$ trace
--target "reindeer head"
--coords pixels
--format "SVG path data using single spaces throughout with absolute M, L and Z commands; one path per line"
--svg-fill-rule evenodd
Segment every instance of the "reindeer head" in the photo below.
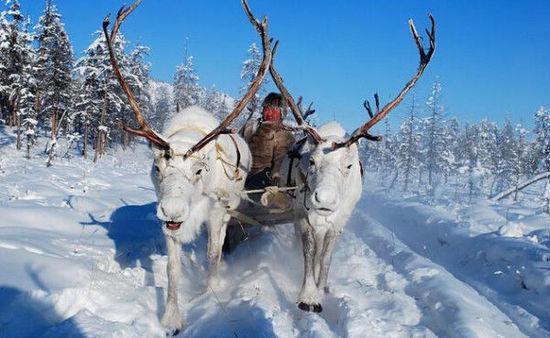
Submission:
M 345 131 L 337 122 L 331 122 L 321 127 L 317 132 L 324 137 L 321 143 L 315 143 L 312 139 L 308 140 L 301 152 L 303 156 L 300 164 L 306 189 L 304 205 L 310 214 L 316 214 L 320 216 L 329 216 L 341 209 L 342 204 L 348 203 L 350 195 L 356 195 L 355 201 L 360 196 L 361 166 L 356 145 L 333 150 L 333 143 L 344 141 Z
M 197 138 L 187 139 L 176 138 L 178 143 L 170 143 L 174 134 L 168 130 L 167 134 L 171 136 L 167 139 L 150 128 L 142 114 L 137 101 L 121 72 L 112 46 L 122 22 L 143 0 L 137 0 L 128 7 L 122 7 L 119 11 L 110 34 L 108 30 L 110 20 L 108 15 L 103 22 L 103 29 L 109 50 L 111 63 L 116 77 L 127 97 L 140 128 L 136 129 L 125 125 L 123 129 L 128 132 L 145 138 L 151 142 L 155 155 L 155 161 L 151 173 L 158 196 L 157 216 L 164 222 L 169 230 L 178 230 L 183 222 L 189 218 L 191 201 L 203 195 L 204 191 L 204 183 L 208 181 L 207 174 L 215 159 L 208 151 L 200 151 L 221 134 L 229 134 L 237 132 L 229 128 L 230 124 L 235 120 L 260 88 L 263 79 L 271 62 L 272 53 L 268 31 L 268 22 L 265 16 L 261 22 L 255 18 L 251 12 L 246 0 L 242 0 L 243 7 L 249 19 L 261 37 L 263 48 L 263 59 L 257 74 L 251 84 L 247 93 L 242 97 L 233 110 L 217 127 L 206 133 L 199 136 L 200 141 L 195 142 Z M 184 110 L 178 117 L 189 118 Z M 190 109 L 201 110 L 195 107 Z
M 208 176 L 211 169 L 215 164 L 215 157 L 212 156 L 211 147 L 207 147 L 198 152 L 186 157 L 186 153 L 193 145 L 193 139 L 188 138 L 195 133 L 187 131 L 187 133 L 175 134 L 170 139 L 170 150 L 166 151 L 153 146 L 153 151 L 155 158 L 151 171 L 151 176 L 157 195 L 157 218 L 164 222 L 169 230 L 178 230 L 180 225 L 189 219 L 192 202 L 204 196 L 205 190 L 205 182 L 208 182 Z M 179 114 L 189 113 L 188 108 Z

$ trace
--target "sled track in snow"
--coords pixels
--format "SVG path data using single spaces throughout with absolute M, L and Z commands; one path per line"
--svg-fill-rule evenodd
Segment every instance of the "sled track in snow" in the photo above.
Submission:
M 451 337 L 478 336 L 491 336 L 514 337 L 526 336 L 535 337 L 550 337 L 550 333 L 539 325 L 539 319 L 516 305 L 509 303 L 482 281 L 472 277 L 445 259 L 437 259 L 437 253 L 431 252 L 428 235 L 415 227 L 414 215 L 408 215 L 410 210 L 403 212 L 412 220 L 401 222 L 389 222 L 382 214 L 386 213 L 394 215 L 399 212 L 398 208 L 384 208 L 383 203 L 376 203 L 373 198 L 362 202 L 364 209 L 357 214 L 365 223 L 357 222 L 349 225 L 348 229 L 357 233 L 374 251 L 408 280 L 411 286 L 406 290 L 426 309 L 424 322 L 438 335 Z M 438 237 L 439 245 L 448 246 L 445 240 Z M 408 236 L 414 229 L 418 230 L 414 238 Z M 422 236 L 426 236 L 425 241 L 427 245 L 422 245 Z M 469 263 L 466 260 L 460 263 L 465 265 Z M 456 256 L 460 258 L 460 252 L 456 252 Z M 407 226 L 407 230 L 399 231 Z M 472 252 L 473 256 L 480 253 Z M 476 269 L 476 265 L 469 269 Z M 368 215 L 372 211 L 373 216 Z

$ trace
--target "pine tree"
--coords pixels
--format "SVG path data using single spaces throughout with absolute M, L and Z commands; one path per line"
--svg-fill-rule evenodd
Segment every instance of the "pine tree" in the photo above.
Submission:
M 252 43 L 248 50 L 248 58 L 244 61 L 241 70 L 240 78 L 244 82 L 240 90 L 240 94 L 244 94 L 248 91 L 250 86 L 254 80 L 260 67 L 263 57 L 261 52 L 257 46 L 256 43 Z M 258 113 L 260 108 L 262 97 L 266 95 L 265 86 L 268 82 L 267 77 L 265 77 L 260 88 L 254 96 L 250 101 L 247 107 L 251 114 Z
M 527 138 L 528 132 L 521 123 L 516 125 L 515 130 L 515 134 L 516 138 L 514 144 L 514 158 L 512 162 L 512 166 L 511 170 L 512 178 L 513 183 L 516 188 L 514 196 L 514 201 L 517 201 L 518 193 L 518 187 L 522 179 L 528 172 L 529 151 L 529 147 Z
M 122 65 L 124 67 L 127 82 L 133 92 L 143 114 L 148 118 L 151 116 L 153 107 L 152 106 L 149 84 L 150 80 L 150 65 L 146 60 L 150 50 L 148 46 L 138 45 L 129 53 L 128 57 L 122 56 L 122 60 L 126 60 L 127 64 Z M 134 121 L 134 114 L 128 105 L 125 105 L 121 112 L 120 120 L 124 125 L 128 125 L 132 121 Z M 128 147 L 130 140 L 130 134 L 119 128 L 116 132 L 120 133 L 121 143 L 124 149 Z M 148 119 L 150 122 L 156 119 Z
M 148 119 L 154 129 L 161 130 L 168 118 L 171 117 L 174 111 L 173 101 L 173 87 L 166 83 L 151 80 L 149 87 L 150 88 L 151 102 L 152 108 Z
M 450 177 L 454 176 L 457 172 L 458 167 L 459 165 L 457 157 L 457 149 L 461 146 L 459 142 L 460 128 L 460 124 L 456 118 L 451 118 L 444 124 L 444 137 L 445 141 L 444 146 L 444 164 L 442 168 L 446 185 L 448 182 Z
M 484 119 L 477 126 L 479 140 L 478 149 L 479 165 L 483 171 L 480 180 L 480 184 L 482 188 L 485 186 L 485 182 L 489 181 L 490 177 L 500 168 L 500 164 L 498 160 L 495 160 L 498 158 L 497 137 L 498 130 L 497 125 Z M 489 190 L 487 194 L 491 195 L 493 191 Z
M 536 138 L 534 146 L 537 154 L 536 157 L 538 158 L 537 162 L 541 172 L 546 172 L 550 171 L 550 113 L 546 107 L 542 106 L 535 114 L 535 124 L 534 133 Z
M 46 165 L 50 166 L 55 156 L 58 135 L 62 127 L 67 132 L 66 118 L 72 109 L 72 88 L 73 50 L 61 19 L 61 16 L 51 1 L 47 1 L 44 13 L 40 18 L 37 27 L 38 55 L 36 64 L 38 83 L 37 95 L 38 95 L 39 122 L 45 122 L 49 117 L 50 135 L 51 139 L 47 150 L 48 154 L 48 161 Z
M 1 18 L 1 23 L 3 34 L 3 40 L 0 46 L 0 54 L 3 55 L 3 75 L 0 77 L 2 81 L 0 85 L 2 91 L 3 101 L 8 114 L 8 125 L 20 128 L 20 120 L 17 115 L 17 104 L 21 88 L 23 71 L 28 60 L 27 53 L 28 49 L 26 36 L 23 32 L 24 19 L 21 13 L 19 1 L 15 0 L 7 11 L 2 13 Z
M 8 120 L 10 115 L 9 112 L 9 84 L 8 80 L 9 76 L 9 33 L 8 29 L 9 25 L 8 21 L 6 17 L 7 13 L 5 10 L 0 13 L 0 118 L 3 123 L 9 122 Z
M 190 106 L 199 104 L 202 94 L 202 89 L 198 83 L 199 79 L 194 69 L 193 62 L 193 57 L 189 55 L 184 64 L 178 66 L 174 78 L 174 87 L 175 105 L 179 106 L 181 110 Z
M 82 76 L 80 94 L 76 106 L 79 113 L 79 124 L 83 129 L 84 153 L 87 154 L 87 142 L 92 141 L 95 150 L 94 162 L 98 160 L 105 152 L 111 137 L 111 131 L 116 127 L 116 122 L 121 116 L 124 103 L 120 87 L 116 81 L 112 69 L 105 38 L 102 32 L 97 32 L 97 37 L 86 50 L 84 55 L 78 62 L 78 71 Z M 113 46 L 122 69 L 127 66 L 127 60 L 123 52 L 123 42 L 122 34 L 118 34 Z
M 399 132 L 397 149 L 397 165 L 403 177 L 403 191 L 408 191 L 409 186 L 412 175 L 418 168 L 418 147 L 420 140 L 420 135 L 418 132 L 418 125 L 417 127 L 418 120 L 415 114 L 417 107 L 415 100 L 415 95 L 413 95 L 408 116 L 402 124 Z
M 380 143 L 381 148 L 379 165 L 380 165 L 386 175 L 392 175 L 390 183 L 390 187 L 393 187 L 397 181 L 399 174 L 399 169 L 396 164 L 397 160 L 397 154 L 396 150 L 397 146 L 396 136 L 392 133 L 391 126 L 388 119 L 385 119 L 384 122 L 385 128 L 385 132 L 382 140 Z
M 425 165 L 428 177 L 428 191 L 430 195 L 434 195 L 436 175 L 441 173 L 448 156 L 445 145 L 445 135 L 443 127 L 443 107 L 441 104 L 441 83 L 435 82 L 432 86 L 432 92 L 426 103 L 430 116 L 423 121 L 424 129 L 423 133 L 424 137 L 423 144 L 425 156 Z
M 36 96 L 35 96 L 37 85 L 34 66 L 35 60 L 35 56 L 34 51 L 31 45 L 32 41 L 32 36 L 26 31 L 27 49 L 23 54 L 26 58 L 25 64 L 20 75 L 19 75 L 17 87 L 18 87 L 17 112 L 19 120 L 17 134 L 17 148 L 20 149 L 21 138 L 21 134 L 24 133 L 26 140 L 26 150 L 27 158 L 31 158 L 31 150 L 35 143 L 38 124 L 36 106 Z
M 497 135 L 497 148 L 496 161 L 498 161 L 498 165 L 494 174 L 496 175 L 496 185 L 497 191 L 501 191 L 506 187 L 511 185 L 514 183 L 513 174 L 513 169 L 515 165 L 515 160 L 517 157 L 517 147 L 515 143 L 514 127 L 509 119 L 506 119 L 504 125 Z
M 460 171 L 467 173 L 467 185 L 469 201 L 471 202 L 474 196 L 479 195 L 479 184 L 478 180 L 479 176 L 479 131 L 476 125 L 466 125 L 464 131 L 461 143 L 463 147 L 461 156 L 462 160 L 462 170 Z
M 228 97 L 214 87 L 211 89 L 205 91 L 200 103 L 201 107 L 215 115 L 220 120 L 226 117 L 229 113 L 230 108 L 227 104 Z M 243 123 L 243 116 L 239 116 L 233 123 L 237 128 Z

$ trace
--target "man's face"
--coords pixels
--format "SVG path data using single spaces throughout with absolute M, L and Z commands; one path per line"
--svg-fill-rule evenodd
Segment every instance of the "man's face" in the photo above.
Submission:
M 263 107 L 262 113 L 262 117 L 264 121 L 274 122 L 278 122 L 282 121 L 282 110 L 280 107 L 270 106 L 271 105 L 267 105 Z

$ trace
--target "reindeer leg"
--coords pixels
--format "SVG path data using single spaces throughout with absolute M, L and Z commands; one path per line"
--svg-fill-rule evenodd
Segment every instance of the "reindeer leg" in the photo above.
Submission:
M 333 229 L 327 231 L 324 237 L 321 256 L 320 257 L 320 262 L 319 260 L 320 268 L 317 284 L 319 290 L 324 290 L 325 293 L 329 293 L 329 288 L 327 284 L 329 270 L 331 262 L 332 254 L 336 241 L 339 236 Z
M 219 284 L 219 268 L 221 260 L 222 248 L 226 233 L 227 225 L 230 217 L 229 216 L 224 208 L 216 207 L 211 212 L 208 222 L 208 251 L 207 255 L 209 267 L 208 285 L 211 287 L 217 287 Z
M 166 308 L 161 320 L 161 324 L 167 329 L 167 333 L 173 335 L 177 335 L 184 325 L 183 319 L 179 310 L 177 289 L 179 278 L 181 274 L 181 243 L 174 237 L 167 235 L 165 236 L 168 253 L 168 262 L 167 266 L 168 284 Z
M 322 308 L 319 301 L 319 295 L 316 283 L 315 282 L 315 272 L 314 261 L 316 248 L 314 230 L 307 220 L 301 219 L 299 224 L 303 247 L 304 261 L 304 277 L 301 291 L 298 298 L 298 308 L 304 311 L 322 312 Z

